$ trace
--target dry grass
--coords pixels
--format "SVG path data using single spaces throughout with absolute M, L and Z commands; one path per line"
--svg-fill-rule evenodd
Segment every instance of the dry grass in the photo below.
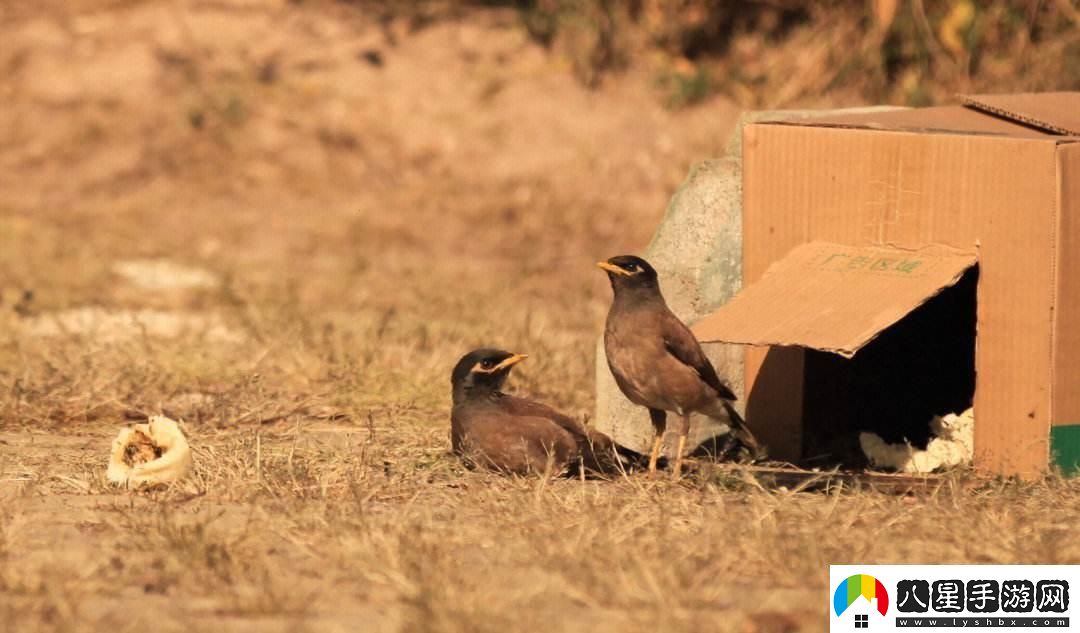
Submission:
M 52 54 L 129 46 L 125 59 L 178 45 L 153 29 L 173 24 L 151 4 L 122 3 L 72 16 L 71 36 L 18 15 L 0 31 L 13 44 L 0 87 L 9 100 L 0 116 L 0 539 L 0 630 L 312 630 L 463 631 L 570 630 L 816 631 L 825 629 L 827 564 L 867 562 L 1080 562 L 1074 533 L 1080 489 L 1075 482 L 951 484 L 929 497 L 896 497 L 858 489 L 831 495 L 764 490 L 728 476 L 707 473 L 680 483 L 635 478 L 589 482 L 507 478 L 465 471 L 448 453 L 449 368 L 465 350 L 489 343 L 531 353 L 510 386 L 583 418 L 592 410 L 593 348 L 610 292 L 590 264 L 603 255 L 640 249 L 689 163 L 720 151 L 735 109 L 726 104 L 673 116 L 651 100 L 651 77 L 624 77 L 620 85 L 589 94 L 518 34 L 514 16 L 435 26 L 386 45 L 381 26 L 326 18 L 314 9 L 178 3 L 200 42 L 193 62 L 162 54 L 158 78 L 138 90 L 56 105 L 30 68 Z M 172 489 L 142 494 L 118 493 L 103 482 L 109 443 L 122 424 L 158 411 L 183 419 L 197 460 L 193 477 Z M 238 90 L 250 106 L 246 120 L 192 127 L 183 106 L 190 75 L 212 96 Z M 164 260 L 210 272 L 220 283 L 177 288 L 133 284 L 129 261 Z M 109 314 L 89 333 L 40 325 L 75 310 L 75 325 Z M 279 51 L 248 50 L 248 29 L 284 39 Z M 372 70 L 355 54 L 376 45 L 386 67 Z M 264 54 L 276 53 L 277 79 L 263 82 Z M 118 155 L 138 156 L 135 167 L 102 171 Z M 276 136 L 275 150 L 245 140 Z M 24 129 L 41 131 L 25 144 Z
M 771 631 L 824 630 L 827 564 L 869 562 L 1079 562 L 1080 550 L 1072 537 L 1080 491 L 1075 482 L 1053 481 L 1030 485 L 988 482 L 974 490 L 955 483 L 928 497 L 897 497 L 860 490 L 827 495 L 765 490 L 725 477 L 703 475 L 680 484 L 639 479 L 593 482 L 512 479 L 465 471 L 447 452 L 447 369 L 463 349 L 491 337 L 536 354 L 534 366 L 524 366 L 512 384 L 584 416 L 590 404 L 591 343 L 607 296 L 583 281 L 584 273 L 540 278 L 550 293 L 579 279 L 586 288 L 537 306 L 526 299 L 536 288 L 502 287 L 493 324 L 484 282 L 456 285 L 456 297 L 421 284 L 401 286 L 398 294 L 426 307 L 409 316 L 288 297 L 287 285 L 243 292 L 229 302 L 214 294 L 188 301 L 219 312 L 246 337 L 243 344 L 207 345 L 196 332 L 170 340 L 141 337 L 97 347 L 84 337 L 33 338 L 20 333 L 28 318 L 11 317 L 1 344 L 4 434 L 0 464 L 4 501 L 0 522 L 0 621 L 20 622 L 19 630 L 102 630 L 127 627 L 321 630 L 337 627 L 413 631 L 532 630 L 532 620 L 549 621 L 554 629 Z M 108 441 L 125 417 L 161 407 L 184 416 L 197 459 L 191 480 L 166 491 L 131 496 L 114 492 L 102 480 Z M 325 283 L 338 293 L 362 283 L 344 269 Z M 207 393 L 190 410 L 176 394 Z
M 36 622 L 29 630 L 63 630 L 75 622 L 99 630 L 117 626 L 263 623 L 319 629 L 326 623 L 363 622 L 376 628 L 437 631 L 530 630 L 532 620 L 548 620 L 557 629 L 586 626 L 600 630 L 822 630 L 828 563 L 896 562 L 1076 563 L 1080 553 L 1072 535 L 1079 490 L 1071 483 L 1053 481 L 1032 485 L 989 483 L 975 490 L 952 484 L 927 497 L 901 497 L 858 491 L 829 495 L 773 491 L 702 477 L 679 484 L 634 479 L 605 482 L 513 479 L 464 471 L 421 428 L 398 428 L 376 445 L 364 428 L 329 429 L 307 425 L 274 431 L 250 429 L 192 434 L 201 449 L 194 479 L 174 489 L 129 499 L 101 488 L 99 470 L 72 458 L 36 474 L 4 507 L 0 581 L 8 621 Z M 86 486 L 75 492 L 68 478 Z

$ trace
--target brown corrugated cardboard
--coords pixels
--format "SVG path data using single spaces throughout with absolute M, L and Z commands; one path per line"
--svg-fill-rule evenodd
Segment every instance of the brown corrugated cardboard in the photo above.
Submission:
M 1052 135 L 1051 133 L 977 111 L 963 106 L 941 106 L 938 107 L 828 116 L 812 120 L 815 125 L 825 127 L 842 127 L 884 130 L 902 130 L 929 133 L 955 133 L 1042 138 Z
M 965 104 L 979 110 L 1010 120 L 1015 121 L 1060 135 L 1080 136 L 1080 92 L 1058 92 L 1056 93 L 1037 93 L 986 95 L 969 95 L 962 98 Z
M 1067 470 L 1074 470 L 1080 461 L 1080 389 L 1075 382 L 1080 369 L 1080 144 L 1071 144 L 1059 148 L 1058 180 L 1059 194 L 1059 228 L 1055 259 L 1056 263 L 1057 291 L 1054 314 L 1054 370 L 1051 441 L 1052 456 L 1056 464 Z
M 819 240 L 854 247 L 885 247 L 904 250 L 940 245 L 968 252 L 978 246 L 977 313 L 978 342 L 975 366 L 975 464 L 986 471 L 1030 476 L 1045 472 L 1051 462 L 1051 424 L 1066 426 L 1053 440 L 1080 444 L 1080 398 L 1067 386 L 1080 361 L 1080 148 L 1069 139 L 966 107 L 872 114 L 861 119 L 807 121 L 796 124 L 760 123 L 747 126 L 744 133 L 744 292 L 749 293 L 770 267 L 801 245 Z M 804 407 L 816 394 L 806 392 L 807 373 L 822 362 L 794 348 L 746 349 L 747 421 L 780 458 L 806 458 Z M 1010 101 L 980 98 L 981 107 L 1000 107 L 1027 124 L 1071 132 L 1077 109 L 1070 109 L 1077 95 L 1056 95 L 1041 103 L 1036 97 Z M 763 321 L 788 318 L 789 303 L 756 317 Z M 726 338 L 724 333 L 710 330 L 704 340 Z M 1068 453 L 1076 447 L 1062 445 L 1053 455 Z
M 694 333 L 703 340 L 763 346 L 798 346 L 834 353 L 850 358 L 879 334 L 943 289 L 956 283 L 964 272 L 976 263 L 976 254 L 938 247 L 909 250 L 881 247 L 855 247 L 825 242 L 813 242 L 795 248 L 782 259 L 770 266 L 762 278 L 720 309 L 694 324 Z

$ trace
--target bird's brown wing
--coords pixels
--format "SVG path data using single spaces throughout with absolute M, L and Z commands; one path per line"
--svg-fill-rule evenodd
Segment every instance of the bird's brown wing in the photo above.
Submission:
M 506 395 L 502 398 L 501 403 L 510 414 L 516 416 L 531 416 L 547 418 L 570 433 L 576 435 L 582 435 L 585 431 L 582 425 L 572 418 L 545 404 L 519 397 Z
M 682 363 L 694 369 L 706 384 L 714 390 L 720 398 L 730 401 L 736 401 L 737 397 L 730 388 L 719 377 L 694 336 L 686 326 L 676 317 L 672 313 L 665 311 L 661 323 L 661 328 L 665 347 L 668 352 Z
M 503 411 L 489 410 L 468 414 L 461 433 L 460 452 L 469 462 L 498 471 L 521 474 L 545 472 L 550 461 L 552 473 L 562 473 L 578 456 L 578 441 L 572 434 L 547 418 L 521 415 L 508 415 Z
M 512 396 L 504 396 L 503 402 L 508 412 L 516 416 L 522 415 L 543 417 L 550 420 L 571 434 L 575 440 L 584 466 L 587 470 L 607 474 L 617 473 L 626 468 L 620 463 L 620 458 L 635 463 L 640 455 L 615 443 L 609 436 L 586 426 L 574 419 L 542 403 Z

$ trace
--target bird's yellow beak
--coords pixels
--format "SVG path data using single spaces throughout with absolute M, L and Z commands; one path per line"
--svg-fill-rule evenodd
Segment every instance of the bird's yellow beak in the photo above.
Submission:
M 510 367 L 528 358 L 528 354 L 514 354 L 497 365 L 491 370 L 493 372 Z
M 596 262 L 596 266 L 606 271 L 625 276 L 630 276 L 631 274 L 619 267 L 606 261 Z

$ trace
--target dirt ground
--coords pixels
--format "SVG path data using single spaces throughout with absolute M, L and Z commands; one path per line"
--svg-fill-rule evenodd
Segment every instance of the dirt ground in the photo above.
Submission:
M 217 1 L 0 3 L 0 580 L 0 631 L 176 630 L 387 631 L 649 630 L 820 631 L 827 627 L 827 564 L 925 562 L 1080 563 L 1076 482 L 949 484 L 931 495 L 901 497 L 858 490 L 831 495 L 761 489 L 735 478 L 704 474 L 676 483 L 632 477 L 611 481 L 515 479 L 465 471 L 448 453 L 449 369 L 470 348 L 492 344 L 530 354 L 509 386 L 586 419 L 592 410 L 593 346 L 611 293 L 593 261 L 644 247 L 672 192 L 695 161 L 720 154 L 738 110 L 720 97 L 678 112 L 664 109 L 649 75 L 631 71 L 593 91 L 579 85 L 564 62 L 526 39 L 511 13 L 487 9 L 418 29 L 341 4 Z M 192 479 L 169 490 L 144 494 L 117 492 L 103 480 L 109 445 L 120 427 L 158 411 L 182 419 L 197 459 Z

